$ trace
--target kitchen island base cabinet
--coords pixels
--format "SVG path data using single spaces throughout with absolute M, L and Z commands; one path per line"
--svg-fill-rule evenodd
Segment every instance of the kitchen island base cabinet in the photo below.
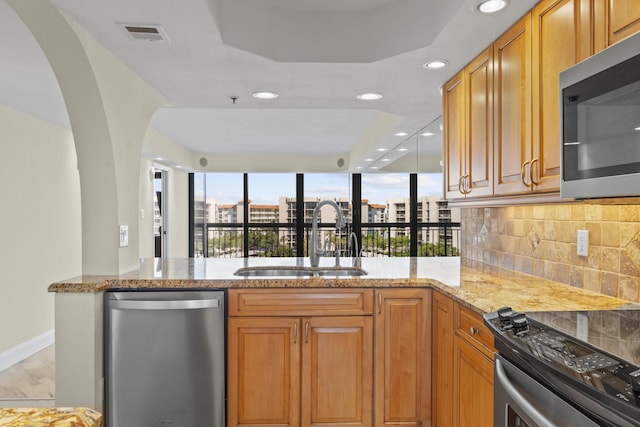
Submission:
M 234 427 L 396 427 L 431 426 L 431 290 L 422 288 L 333 289 L 233 289 L 229 291 L 228 352 L 228 427 Z
M 285 318 L 230 318 L 228 324 L 228 426 L 257 425 L 289 426 L 294 427 L 299 425 L 300 387 L 300 351 L 298 343 L 294 338 L 294 330 L 299 326 L 299 319 Z
M 228 357 L 228 427 L 238 426 L 367 427 L 372 426 L 373 378 L 373 319 L 372 314 L 373 294 L 371 289 L 349 290 L 271 290 L 231 290 L 229 294 Z M 346 313 L 354 315 L 320 316 L 323 311 L 327 313 Z M 312 312 L 314 316 L 303 316 Z
M 430 376 L 431 350 L 430 339 L 431 323 L 429 314 L 431 292 L 427 289 L 385 289 L 376 291 L 377 308 L 375 314 L 375 361 L 374 380 L 375 386 L 374 427 L 407 426 L 430 426 L 431 409 Z

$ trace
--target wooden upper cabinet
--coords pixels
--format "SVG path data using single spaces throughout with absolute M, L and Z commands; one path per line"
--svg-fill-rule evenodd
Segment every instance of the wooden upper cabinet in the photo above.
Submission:
M 607 32 L 608 40 L 607 46 L 613 44 L 623 39 L 640 31 L 640 1 L 636 0 L 606 0 L 605 7 L 606 7 L 605 16 L 608 18 L 606 23 L 608 30 Z
M 467 176 L 467 191 L 470 196 L 482 196 L 492 194 L 492 190 L 493 116 L 493 51 L 490 47 L 469 64 L 465 71 L 467 79 L 467 127 L 466 142 L 467 160 L 466 164 Z
M 515 24 L 494 43 L 494 133 L 494 193 L 499 194 L 527 192 L 532 188 L 526 173 L 531 161 L 531 24 L 531 15 L 528 14 Z
M 430 410 L 431 404 L 430 375 L 431 346 L 430 289 L 378 289 L 376 297 L 378 305 L 375 314 L 375 356 L 374 379 L 375 396 L 374 411 L 375 427 L 418 426 L 430 425 L 431 414 Z
M 461 71 L 445 84 L 443 91 L 444 133 L 444 159 L 445 159 L 444 170 L 445 196 L 450 199 L 464 196 L 464 191 L 462 185 L 463 176 L 466 172 L 465 164 L 466 160 L 465 151 L 466 147 L 465 140 L 465 111 L 466 107 L 465 102 L 465 83 L 463 79 L 463 72 Z
M 459 73 L 446 83 L 444 88 L 445 136 L 445 191 L 448 198 L 471 197 L 488 195 L 492 194 L 492 156 L 493 134 L 492 112 L 493 92 L 493 74 L 492 49 L 487 49 Z
M 560 179 L 560 147 L 561 139 L 560 118 L 561 114 L 559 74 L 579 61 L 586 50 L 583 44 L 590 44 L 590 32 L 584 34 L 581 16 L 581 0 L 544 0 L 532 10 L 532 106 L 532 152 L 526 167 L 533 189 L 539 191 L 554 191 L 559 189 Z

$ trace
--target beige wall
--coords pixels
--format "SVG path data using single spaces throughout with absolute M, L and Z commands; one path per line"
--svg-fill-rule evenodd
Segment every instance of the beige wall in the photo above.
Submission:
M 609 295 L 616 296 L 636 302 L 640 301 L 640 205 L 565 204 L 561 205 L 523 206 L 499 208 L 462 208 L 462 233 L 461 240 L 463 265 L 479 267 L 483 264 L 511 269 Z M 576 254 L 576 231 L 582 229 L 589 231 L 589 254 L 586 258 Z
M 48 285 L 55 281 L 81 274 L 81 222 L 79 177 L 76 165 L 76 155 L 71 131 L 43 121 L 4 106 L 0 106 L 0 158 L 2 162 L 0 169 L 0 199 L 2 203 L 0 211 L 0 257 L 3 275 L 0 279 L 0 324 L 2 328 L 0 335 L 0 353 L 54 328 L 54 304 L 53 295 L 47 292 Z

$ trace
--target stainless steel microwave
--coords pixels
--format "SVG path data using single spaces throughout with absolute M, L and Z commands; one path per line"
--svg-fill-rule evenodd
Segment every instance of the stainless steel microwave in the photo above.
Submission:
M 562 110 L 561 119 L 562 138 L 561 145 L 561 197 L 581 199 L 592 198 L 640 196 L 640 33 L 614 45 L 561 73 L 560 80 Z

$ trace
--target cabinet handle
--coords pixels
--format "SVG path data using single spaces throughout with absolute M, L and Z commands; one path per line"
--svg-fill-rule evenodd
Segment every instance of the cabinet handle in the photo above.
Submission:
M 537 172 L 536 177 L 539 177 L 539 158 L 534 158 L 530 163 L 530 180 L 533 185 L 539 185 L 539 179 L 534 179 L 534 164 L 538 164 L 538 168 L 536 168 Z
M 382 295 L 379 291 L 378 296 L 378 314 L 381 314 L 382 312 Z
M 297 342 L 297 337 L 298 333 L 297 328 L 297 321 L 295 321 L 293 326 L 294 344 L 298 343 Z
M 309 341 L 309 323 L 307 322 L 305 322 L 305 343 L 308 343 Z
M 529 166 L 531 162 L 529 161 L 524 161 L 521 167 L 521 179 L 524 185 L 528 187 L 532 184 L 531 183 L 527 183 L 526 178 L 526 172 L 527 166 Z
M 458 189 L 461 194 L 464 195 L 465 195 L 464 188 L 462 183 L 464 178 L 464 175 L 463 175 L 459 177 L 458 185 Z
M 466 175 L 465 176 L 465 194 L 470 194 L 471 190 L 470 179 L 470 175 L 468 174 Z
M 476 328 L 472 326 L 471 328 L 470 326 L 470 331 L 469 331 L 471 335 L 475 335 L 475 334 L 479 333 L 479 330 Z

